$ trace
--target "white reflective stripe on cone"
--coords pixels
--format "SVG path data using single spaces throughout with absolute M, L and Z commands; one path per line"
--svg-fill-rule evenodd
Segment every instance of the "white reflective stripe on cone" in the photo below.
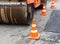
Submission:
M 46 12 L 46 10 L 41 10 L 44 12 Z
M 36 33 L 38 31 L 36 30 L 31 30 L 32 33 Z
M 46 6 L 42 7 L 45 8 L 45 7 Z
M 36 24 L 32 24 L 32 27 L 36 27 Z

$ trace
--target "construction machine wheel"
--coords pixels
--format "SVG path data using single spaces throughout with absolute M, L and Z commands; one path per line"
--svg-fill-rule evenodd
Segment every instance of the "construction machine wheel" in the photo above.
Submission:
M 32 4 L 28 5 L 27 4 L 25 5 L 1 5 L 0 8 L 0 22 L 3 24 L 13 24 L 20 25 L 21 24 L 30 25 L 33 18 L 33 14 L 34 16 L 33 11 L 34 13 L 33 9 Z

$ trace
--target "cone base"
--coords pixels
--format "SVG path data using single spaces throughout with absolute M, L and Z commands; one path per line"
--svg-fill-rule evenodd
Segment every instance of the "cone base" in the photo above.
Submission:
M 38 36 L 40 36 L 39 32 L 37 36 L 33 36 L 31 35 L 30 34 L 29 39 L 35 40 L 37 40 L 41 37 Z
M 42 16 L 46 16 L 47 14 L 47 12 L 42 12 L 41 14 Z
M 51 6 L 51 7 L 49 8 L 54 9 L 56 8 Z

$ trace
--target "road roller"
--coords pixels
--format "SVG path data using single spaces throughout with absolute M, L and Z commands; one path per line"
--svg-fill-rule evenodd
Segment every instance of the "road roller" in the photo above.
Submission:
M 46 4 L 47 0 L 0 0 L 0 23 L 3 24 L 15 24 L 20 25 L 21 24 L 30 25 L 32 21 L 34 14 L 34 8 L 41 7 L 43 7 L 43 4 Z

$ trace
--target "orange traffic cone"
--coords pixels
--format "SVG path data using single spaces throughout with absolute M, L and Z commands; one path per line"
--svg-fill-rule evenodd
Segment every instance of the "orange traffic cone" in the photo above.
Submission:
M 55 2 L 56 1 L 52 0 L 52 4 L 50 8 L 53 9 L 55 9 Z
M 46 6 L 44 4 L 41 14 L 42 16 L 46 16 L 47 14 L 46 10 Z
M 34 20 L 32 20 L 32 28 L 31 32 L 29 36 L 30 39 L 34 39 L 35 40 L 39 39 L 39 35 L 40 36 L 38 32 L 37 33 L 36 21 Z

